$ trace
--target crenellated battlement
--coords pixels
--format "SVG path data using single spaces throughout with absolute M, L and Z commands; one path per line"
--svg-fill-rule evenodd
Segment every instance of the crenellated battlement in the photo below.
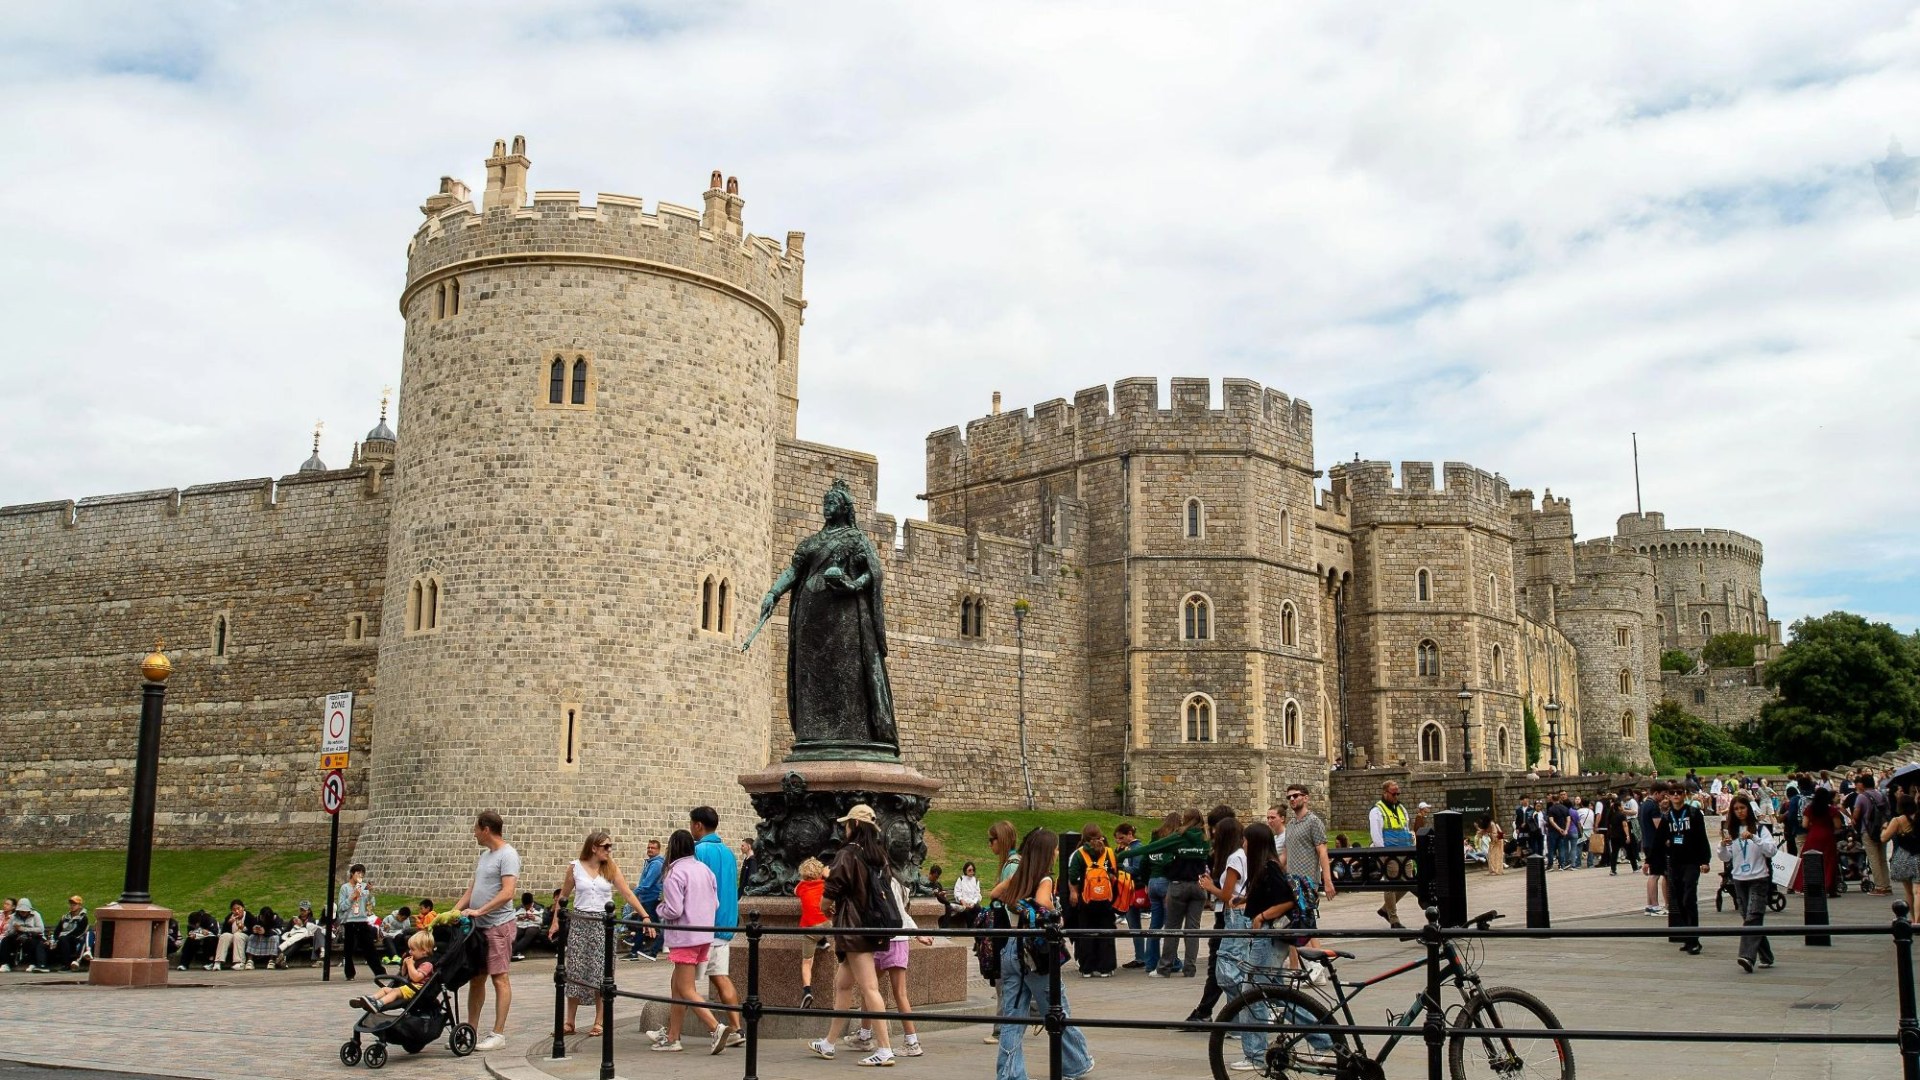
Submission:
M 1547 488 L 1539 502 L 1535 504 L 1533 491 L 1529 489 L 1511 489 L 1509 496 L 1509 509 L 1516 517 L 1529 516 L 1548 517 L 1571 516 L 1571 500 L 1567 498 L 1555 498 Z
M 1505 477 L 1459 462 L 1445 462 L 1437 478 L 1443 482 L 1437 486 L 1433 462 L 1402 461 L 1397 480 L 1391 462 L 1358 460 L 1335 465 L 1329 471 L 1334 496 L 1348 504 L 1354 526 L 1379 523 L 1464 521 L 1503 532 L 1511 532 L 1510 493 Z
M 1717 558 L 1733 558 L 1757 567 L 1764 562 L 1764 548 L 1758 540 L 1732 530 L 1704 528 L 1666 528 L 1662 512 L 1621 515 L 1616 522 L 1617 539 L 1637 551 L 1653 558 L 1710 559 Z
M 1201 378 L 1171 379 L 1171 407 L 1160 408 L 1158 380 L 1141 376 L 1078 391 L 1071 404 L 1058 397 L 1041 403 L 1031 410 L 1017 409 L 981 417 L 966 424 L 933 432 L 927 439 L 927 484 L 932 492 L 1063 469 L 1080 460 L 1124 453 L 1228 451 L 1262 453 L 1309 468 L 1312 461 L 1312 406 L 1250 380 L 1230 378 L 1220 380 L 1222 404 L 1212 406 L 1212 381 Z
M 523 140 L 516 140 L 513 155 L 497 143 L 484 204 L 477 209 L 460 181 L 443 177 L 440 191 L 421 207 L 426 216 L 408 247 L 408 276 L 400 307 L 405 314 L 414 297 L 448 278 L 500 266 L 533 263 L 623 266 L 681 277 L 752 296 L 777 323 L 799 320 L 788 308 L 803 305 L 804 233 L 788 232 L 785 243 L 745 233 L 737 180 L 722 181 L 715 171 L 703 211 L 659 200 L 650 214 L 639 197 L 600 192 L 590 204 L 573 190 L 534 190 L 529 201 L 524 189 L 526 165 Z M 465 292 L 463 304 L 485 303 L 486 292 L 483 280 Z
M 196 527 L 207 520 L 228 519 L 238 522 L 242 517 L 264 513 L 302 515 L 334 509 L 341 498 L 384 499 L 387 487 L 375 482 L 379 468 L 365 465 L 335 470 L 198 485 L 184 489 L 168 488 L 0 507 L 0 543 L 56 533 L 84 534 L 130 528 L 146 528 L 178 521 L 184 527 Z

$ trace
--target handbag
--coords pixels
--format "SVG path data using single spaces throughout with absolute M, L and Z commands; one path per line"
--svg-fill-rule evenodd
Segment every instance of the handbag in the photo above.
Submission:
M 1062 966 L 1071 960 L 1071 954 L 1063 938 L 1056 948 L 1050 948 L 1048 940 L 1041 931 L 1060 922 L 1059 912 L 1040 908 L 1028 899 L 1020 904 L 1023 926 L 1035 930 L 1034 934 L 1020 937 L 1019 954 L 1023 968 L 1032 973 L 1044 975 L 1052 973 L 1056 966 Z
M 1782 891 L 1789 891 L 1799 871 L 1800 857 L 1782 850 L 1775 853 L 1772 857 L 1771 875 L 1773 883 Z
M 1603 834 L 1599 832 L 1594 832 L 1588 837 L 1587 849 L 1589 853 L 1600 854 L 1604 853 L 1605 849 L 1605 838 Z

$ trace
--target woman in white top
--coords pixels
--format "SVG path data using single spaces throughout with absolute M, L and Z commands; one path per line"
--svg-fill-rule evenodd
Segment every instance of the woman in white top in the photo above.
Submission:
M 955 901 L 969 908 L 979 906 L 981 898 L 981 889 L 974 862 L 969 861 L 964 864 L 962 871 L 953 888 L 953 894 Z
M 1722 823 L 1722 842 L 1717 856 L 1728 863 L 1738 910 L 1743 914 L 1744 926 L 1755 927 L 1763 925 L 1767 901 L 1771 893 L 1771 857 L 1776 849 L 1772 832 L 1759 821 L 1751 801 L 1744 792 L 1732 796 L 1728 812 Z M 1737 962 L 1744 971 L 1752 973 L 1757 959 L 1761 966 L 1772 967 L 1775 957 L 1766 938 L 1763 934 L 1746 934 L 1742 936 Z
M 616 890 L 644 918 L 644 909 L 612 858 L 613 844 L 607 831 L 597 830 L 588 835 L 578 859 L 571 863 L 560 887 L 560 901 L 572 898 L 565 957 L 567 1010 L 565 1033 L 574 1034 L 578 1004 L 592 999 L 596 1007 L 596 1021 L 586 1034 L 593 1036 L 600 1035 L 605 1018 L 604 1005 L 597 988 L 604 975 L 607 954 L 605 928 L 608 907 Z M 558 933 L 560 919 L 554 919 L 554 935 Z

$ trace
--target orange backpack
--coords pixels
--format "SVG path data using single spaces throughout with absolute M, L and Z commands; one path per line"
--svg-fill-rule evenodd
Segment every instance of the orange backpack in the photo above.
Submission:
M 1082 902 L 1093 902 L 1110 901 L 1114 899 L 1114 880 L 1115 874 L 1112 851 L 1107 847 L 1098 860 L 1086 865 L 1081 890 Z

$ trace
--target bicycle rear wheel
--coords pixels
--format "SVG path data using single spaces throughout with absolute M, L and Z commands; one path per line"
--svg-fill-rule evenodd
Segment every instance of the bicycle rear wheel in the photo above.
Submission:
M 1508 987 L 1487 988 L 1470 1000 L 1454 1027 L 1500 1029 L 1508 1033 L 1501 1037 L 1451 1036 L 1449 1049 L 1451 1076 L 1456 1080 L 1477 1080 L 1481 1078 L 1557 1080 L 1573 1080 L 1575 1073 L 1571 1042 L 1552 1033 L 1563 1026 L 1544 1002 L 1528 992 Z
M 1261 1067 L 1250 1072 L 1234 1072 L 1228 1067 L 1243 1058 L 1240 1032 L 1215 1031 L 1209 1032 L 1209 1059 L 1214 1080 L 1238 1080 L 1245 1077 L 1263 1077 L 1278 1080 L 1335 1077 L 1337 1059 L 1347 1053 L 1347 1038 L 1339 1032 L 1326 1035 L 1320 1049 L 1312 1044 L 1321 1042 L 1321 1035 L 1295 1031 L 1292 1025 L 1334 1023 L 1325 1004 L 1315 996 L 1287 987 L 1257 985 L 1225 1002 L 1215 1019 L 1222 1023 L 1266 1023 L 1269 1029 L 1262 1032 L 1267 1049 L 1262 1057 L 1253 1059 Z

